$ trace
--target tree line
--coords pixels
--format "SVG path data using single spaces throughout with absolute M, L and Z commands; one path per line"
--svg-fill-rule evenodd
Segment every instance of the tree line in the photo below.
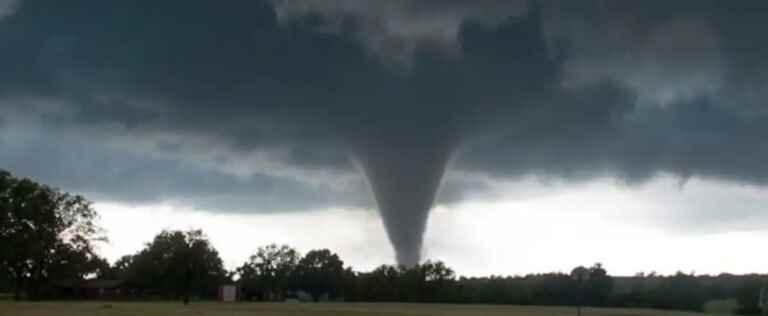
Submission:
M 372 271 L 359 272 L 346 265 L 339 255 L 327 249 L 312 250 L 303 255 L 288 245 L 268 245 L 261 247 L 242 264 L 232 271 L 226 270 L 218 252 L 201 230 L 179 231 L 162 231 L 136 253 L 124 256 L 112 264 L 93 251 L 96 244 L 107 240 L 95 221 L 99 217 L 90 202 L 82 196 L 72 195 L 28 179 L 17 178 L 5 171 L 0 171 L 0 292 L 10 292 L 17 299 L 51 299 L 62 298 L 57 291 L 58 282 L 92 279 L 121 280 L 129 292 L 125 297 L 135 299 L 167 299 L 189 301 L 193 299 L 216 299 L 220 285 L 237 283 L 241 300 L 280 301 L 303 294 L 312 300 L 337 300 L 367 302 L 423 302 L 469 304 L 567 305 L 578 306 L 635 307 L 700 311 L 706 302 L 714 300 L 737 299 L 741 314 L 759 313 L 757 304 L 760 288 L 768 283 L 767 275 L 736 275 L 700 276 L 682 273 L 669 276 L 639 274 L 631 277 L 614 277 L 599 263 L 588 267 L 580 266 L 567 273 L 530 274 L 523 276 L 457 277 L 455 271 L 442 262 L 432 260 L 413 267 L 382 265 Z

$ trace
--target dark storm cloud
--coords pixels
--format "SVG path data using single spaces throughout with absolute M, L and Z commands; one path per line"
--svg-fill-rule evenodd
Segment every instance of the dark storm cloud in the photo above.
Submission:
M 446 165 L 454 172 L 501 180 L 532 176 L 576 181 L 611 175 L 634 184 L 664 172 L 682 177 L 706 177 L 759 185 L 768 182 L 768 154 L 767 66 L 768 46 L 759 39 L 768 22 L 768 5 L 763 1 L 678 1 L 673 3 L 648 1 L 314 1 L 310 0 L 234 1 L 218 4 L 208 1 L 151 1 L 115 2 L 27 0 L 9 6 L 0 1 L 0 126 L 6 135 L 25 135 L 24 128 L 37 129 L 44 137 L 31 141 L 5 136 L 0 162 L 14 171 L 116 201 L 182 200 L 200 207 L 228 210 L 308 209 L 329 206 L 370 206 L 372 190 L 401 263 L 418 261 L 423 230 Z M 455 201 L 479 182 L 449 177 L 439 201 Z M 373 190 L 361 186 L 365 174 Z M 117 177 L 103 175 L 118 169 Z
M 0 2 L 0 18 L 13 14 L 16 10 L 18 3 L 16 0 L 3 0 L 1 1 Z
M 33 130 L 23 127 L 1 128 L 0 145 L 4 150 L 0 154 L 4 169 L 23 171 L 24 176 L 45 180 L 50 184 L 80 193 L 98 201 L 108 201 L 134 204 L 172 203 L 186 205 L 210 211 L 235 212 L 280 212 L 305 210 L 310 202 L 316 208 L 336 207 L 341 199 L 350 206 L 366 207 L 371 205 L 371 197 L 357 189 L 365 182 L 360 178 L 344 179 L 331 187 L 326 184 L 315 185 L 286 175 L 280 176 L 261 174 L 238 176 L 235 172 L 195 161 L 160 155 L 152 155 L 118 146 L 104 144 L 54 130 Z

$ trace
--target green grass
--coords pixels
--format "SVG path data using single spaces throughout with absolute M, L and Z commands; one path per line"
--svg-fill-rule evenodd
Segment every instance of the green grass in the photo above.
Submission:
M 178 303 L 107 303 L 87 302 L 57 303 L 0 302 L 0 316 L 100 316 L 104 315 L 129 316 L 240 316 L 250 315 L 281 316 L 402 316 L 409 315 L 440 316 L 549 316 L 568 316 L 576 314 L 575 308 L 563 307 L 499 306 L 475 305 L 402 304 L 375 304 L 353 303 L 324 304 L 240 303 L 235 304 L 219 303 L 194 303 L 186 307 Z M 695 316 L 704 314 L 665 311 L 626 309 L 599 309 L 587 308 L 581 314 L 585 316 Z
M 734 299 L 726 299 L 724 300 L 714 300 L 707 302 L 704 306 L 704 311 L 711 314 L 732 315 L 736 312 L 739 307 L 738 302 Z

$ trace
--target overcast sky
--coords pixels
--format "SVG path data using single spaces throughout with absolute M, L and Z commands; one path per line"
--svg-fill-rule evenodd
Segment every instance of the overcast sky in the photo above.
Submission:
M 198 0 L 112 2 L 36 0 L 0 0 L 0 167 L 93 199 L 113 242 L 101 249 L 110 260 L 136 250 L 161 229 L 203 227 L 232 268 L 260 246 L 273 242 L 292 244 L 303 251 L 330 247 L 355 267 L 366 270 L 383 263 L 408 263 L 427 258 L 444 260 L 464 275 L 565 271 L 578 264 L 604 263 L 611 273 L 630 274 L 639 271 L 768 272 L 768 255 L 755 250 L 768 239 L 768 104 L 768 44 L 761 38 L 768 25 L 768 4 L 764 1 L 545 1 L 487 0 L 483 1 L 237 0 L 224 4 Z

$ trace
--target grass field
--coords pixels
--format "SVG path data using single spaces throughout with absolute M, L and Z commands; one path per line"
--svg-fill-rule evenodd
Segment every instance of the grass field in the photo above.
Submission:
M 186 307 L 178 303 L 24 303 L 0 302 L 0 316 L 100 316 L 105 315 L 130 316 L 221 316 L 261 315 L 268 316 L 393 316 L 403 315 L 446 316 L 502 316 L 555 316 L 576 315 L 575 308 L 553 307 L 462 305 L 410 304 L 278 304 L 244 303 L 233 304 L 217 303 L 197 303 Z M 581 314 L 585 316 L 695 316 L 703 314 L 663 311 L 623 309 L 599 309 L 587 308 Z

